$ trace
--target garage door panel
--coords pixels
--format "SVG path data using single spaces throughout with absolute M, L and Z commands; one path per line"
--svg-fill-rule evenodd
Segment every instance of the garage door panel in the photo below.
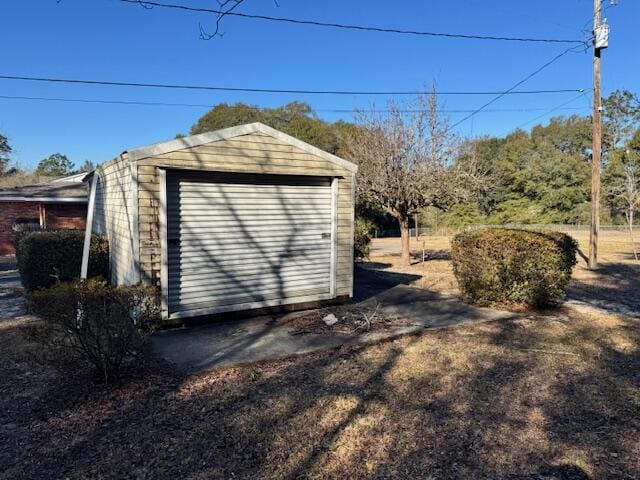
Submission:
M 283 231 L 281 227 L 257 228 L 252 231 L 251 237 L 253 241 L 266 241 L 277 238 L 293 239 L 305 239 L 312 240 L 326 232 L 326 227 L 323 225 L 317 228 L 305 228 L 292 231 Z M 201 238 L 204 233 L 216 233 L 215 240 L 219 242 L 227 240 L 237 240 L 239 236 L 237 231 L 233 230 L 224 231 L 213 229 L 199 229 L 193 233 L 185 231 L 181 232 L 177 230 L 173 231 L 181 237 L 184 241 L 191 240 L 207 241 Z
M 243 198 L 233 202 L 237 209 L 244 208 L 254 208 L 256 200 L 259 200 L 262 207 L 278 207 L 285 206 L 293 208 L 300 207 L 311 207 L 324 208 L 324 203 L 331 198 L 327 197 L 309 199 L 307 195 L 300 195 L 296 197 L 290 195 L 284 199 L 280 196 L 273 196 L 273 197 L 257 194 L 250 198 Z M 180 207 L 180 211 L 188 211 L 200 209 L 201 205 L 205 204 L 210 208 L 219 208 L 224 209 L 228 208 L 226 198 L 222 196 L 218 197 L 210 196 L 205 197 L 200 197 L 190 198 L 188 204 Z M 186 199 L 184 196 L 179 198 Z
M 230 296 L 220 299 L 212 299 L 207 296 L 203 297 L 200 301 L 191 300 L 187 302 L 178 302 L 174 303 L 174 310 L 182 313 L 197 312 L 198 316 L 214 312 L 218 312 L 234 310 L 236 306 L 247 306 L 247 308 L 259 308 L 260 304 L 265 303 L 271 300 L 280 300 L 282 297 L 282 292 L 266 292 L 258 296 L 244 295 L 234 296 Z M 297 290 L 295 293 L 295 298 L 302 298 L 319 296 L 324 294 L 324 287 L 305 290 Z
M 228 241 L 216 241 L 216 239 L 193 239 L 183 242 L 179 245 L 174 247 L 170 246 L 169 248 L 175 250 L 173 253 L 177 255 L 190 255 L 194 252 L 200 252 L 204 255 L 216 255 L 219 253 L 227 253 L 240 250 L 244 252 L 253 249 L 258 253 L 279 253 L 283 255 L 294 254 L 298 252 L 305 253 L 318 249 L 322 250 L 327 248 L 326 240 L 318 236 L 313 238 L 269 240 L 257 241 L 250 239 L 244 239 L 238 242 Z
M 238 258 L 204 258 L 192 257 L 180 259 L 170 259 L 168 263 L 170 268 L 179 270 L 181 275 L 185 274 L 187 269 L 199 267 L 209 266 L 213 268 L 232 268 L 235 266 L 243 266 L 248 264 L 255 265 L 256 268 L 263 267 L 272 267 L 276 261 L 281 260 L 281 256 L 268 257 L 258 256 L 251 257 L 250 256 Z M 314 252 L 303 256 L 299 256 L 295 258 L 287 258 L 287 265 L 296 264 L 303 268 L 307 266 L 312 262 L 318 264 L 323 263 L 326 258 L 325 252 Z
M 243 269 L 241 265 L 234 268 L 234 275 L 241 274 L 243 279 L 251 280 L 256 279 L 271 278 L 277 281 L 284 276 L 288 278 L 293 276 L 316 275 L 329 275 L 330 269 L 326 267 L 305 268 L 304 273 L 300 273 L 300 269 L 296 266 L 290 267 L 286 267 L 276 270 L 265 268 L 259 270 L 253 269 Z M 181 274 L 180 288 L 195 286 L 204 280 L 211 282 L 218 282 L 227 280 L 229 277 L 229 273 L 223 269 L 214 268 L 204 269 L 193 268 L 189 270 L 189 274 Z M 169 277 L 176 278 L 174 274 Z
M 167 231 L 168 299 L 169 313 L 181 313 L 205 309 L 209 314 L 247 304 L 257 305 L 261 302 L 281 301 L 286 304 L 291 299 L 329 296 L 331 288 L 333 229 L 332 191 L 329 178 L 274 175 L 256 175 L 191 173 L 181 176 L 171 173 L 167 177 Z
M 253 228 L 257 228 L 276 225 L 289 229 L 296 228 L 301 230 L 309 226 L 326 226 L 326 220 L 321 218 L 305 219 L 292 218 L 288 219 L 284 218 L 270 220 L 262 218 L 263 219 L 245 220 L 240 226 L 237 219 L 218 220 L 214 223 L 219 227 L 233 228 L 239 233 L 245 230 L 249 227 Z M 179 227 L 182 231 L 195 231 L 204 226 L 208 227 L 212 226 L 212 222 L 207 222 L 206 219 L 201 219 L 197 220 L 189 220 L 182 223 Z M 173 224 L 169 227 L 173 230 L 179 226 Z
M 200 298 L 204 295 L 211 299 L 221 299 L 236 295 L 249 296 L 255 299 L 259 299 L 264 294 L 270 292 L 280 292 L 285 296 L 292 292 L 294 293 L 299 290 L 307 290 L 315 288 L 328 288 L 329 284 L 325 276 L 325 281 L 321 281 L 322 277 L 319 276 L 315 278 L 290 279 L 274 282 L 269 279 L 265 279 L 261 281 L 250 282 L 245 280 L 220 284 L 216 284 L 215 293 L 212 293 L 211 287 L 203 286 L 195 287 L 171 293 L 169 299 L 183 302 L 188 300 Z

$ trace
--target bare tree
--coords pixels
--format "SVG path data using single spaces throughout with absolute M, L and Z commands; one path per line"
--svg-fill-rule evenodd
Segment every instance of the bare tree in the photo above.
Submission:
M 619 156 L 612 161 L 608 168 L 608 175 L 607 180 L 608 194 L 612 204 L 618 206 L 624 210 L 631 242 L 633 247 L 635 260 L 638 260 L 638 256 L 633 235 L 633 229 L 636 211 L 640 208 L 640 153 L 631 148 L 626 148 Z M 637 135 L 639 140 L 640 140 L 640 135 Z
M 346 139 L 346 152 L 359 166 L 356 188 L 359 198 L 377 203 L 398 221 L 401 234 L 401 258 L 405 264 L 410 264 L 410 249 L 409 224 L 411 216 L 420 209 L 429 206 L 444 207 L 465 194 L 466 190 L 462 171 L 456 167 L 454 160 L 461 144 L 456 136 L 451 132 L 447 119 L 440 115 L 436 93 L 432 93 L 418 96 L 405 110 L 391 100 L 384 112 L 373 110 L 356 112 L 357 129 Z

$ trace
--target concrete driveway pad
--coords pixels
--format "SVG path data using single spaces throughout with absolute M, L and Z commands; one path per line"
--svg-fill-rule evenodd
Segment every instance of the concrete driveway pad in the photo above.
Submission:
M 155 352 L 185 372 L 196 372 L 222 366 L 227 366 L 271 359 L 277 359 L 347 344 L 366 343 L 426 329 L 444 328 L 467 323 L 516 318 L 519 314 L 468 305 L 454 298 L 441 297 L 431 292 L 402 285 L 398 285 L 358 303 L 364 307 L 369 307 L 377 302 L 381 311 L 411 321 L 413 325 L 359 335 L 323 334 L 290 335 L 291 327 L 282 318 L 264 317 L 241 320 L 206 326 L 176 329 L 158 332 L 151 337 L 152 348 Z

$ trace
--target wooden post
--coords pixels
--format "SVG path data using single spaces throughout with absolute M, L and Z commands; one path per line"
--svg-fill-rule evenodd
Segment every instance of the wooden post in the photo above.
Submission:
M 38 204 L 39 222 L 40 227 L 42 230 L 46 229 L 46 215 L 45 208 L 43 203 Z
M 414 213 L 414 220 L 415 234 L 415 238 L 418 239 L 419 237 L 419 230 L 418 217 L 418 213 Z
M 588 261 L 590 270 L 597 268 L 598 262 L 597 258 L 598 250 L 599 221 L 600 199 L 600 175 L 601 153 L 601 96 L 600 92 L 601 60 L 601 49 L 597 47 L 594 38 L 593 78 L 594 96 L 593 115 L 592 174 L 591 195 L 591 225 L 589 247 L 589 256 Z M 601 20 L 601 0 L 594 0 L 594 37 Z

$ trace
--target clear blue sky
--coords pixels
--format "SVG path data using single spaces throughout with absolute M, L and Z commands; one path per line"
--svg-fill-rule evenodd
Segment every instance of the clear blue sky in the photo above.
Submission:
M 528 44 L 448 39 L 347 31 L 228 18 L 223 23 L 224 37 L 206 41 L 198 39 L 198 22 L 212 27 L 213 16 L 158 9 L 149 10 L 111 0 L 2 0 L 0 4 L 2 59 L 0 74 L 99 79 L 125 81 L 306 89 L 415 90 L 436 80 L 440 90 L 504 90 L 567 48 L 559 44 Z M 419 0 L 394 2 L 377 0 L 323 1 L 275 0 L 246 0 L 238 11 L 307 19 L 446 32 L 514 36 L 583 38 L 591 28 L 592 0 Z M 185 133 L 206 108 L 159 107 L 64 103 L 0 99 L 0 131 L 9 137 L 15 150 L 14 159 L 29 168 L 51 153 L 62 152 L 79 165 L 87 158 L 98 163 L 112 158 L 124 149 L 170 139 L 177 133 Z M 74 85 L 58 85 L 0 80 L 0 95 L 214 104 L 241 101 L 272 107 L 294 100 L 307 100 L 326 120 L 349 119 L 350 115 L 322 111 L 384 104 L 384 98 L 222 93 Z M 640 93 L 640 0 L 619 0 L 619 5 L 605 11 L 612 30 L 609 49 L 603 53 L 603 94 L 622 87 Z M 527 89 L 591 88 L 591 56 L 590 52 L 569 54 L 521 87 Z M 482 113 L 459 127 L 462 134 L 502 134 L 544 112 L 503 111 Z M 490 108 L 506 109 L 555 107 L 577 94 L 550 94 L 539 96 L 509 96 Z M 447 109 L 473 109 L 483 104 L 489 97 L 442 97 Z M 567 106 L 581 109 L 555 113 L 588 113 L 589 97 L 584 97 Z M 215 0 L 181 1 L 185 4 L 215 8 Z M 451 113 L 452 122 L 465 114 Z

